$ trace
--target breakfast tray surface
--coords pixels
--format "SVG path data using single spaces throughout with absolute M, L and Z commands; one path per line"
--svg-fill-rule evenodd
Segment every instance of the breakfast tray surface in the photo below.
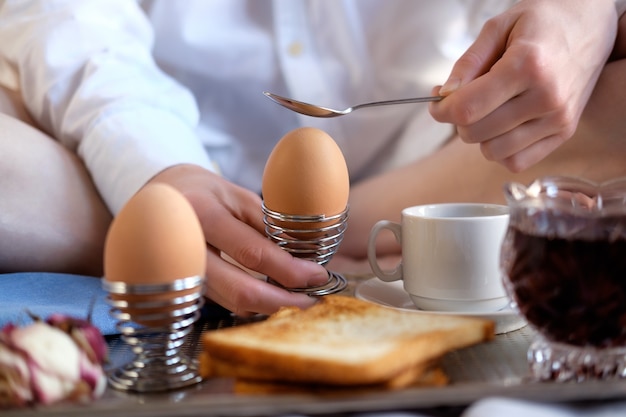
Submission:
M 494 341 L 451 353 L 444 358 L 443 366 L 451 382 L 448 386 L 439 388 L 412 388 L 399 391 L 333 395 L 269 395 L 245 396 L 232 394 L 232 381 L 223 379 L 208 380 L 189 388 L 166 393 L 150 394 L 135 394 L 108 389 L 102 398 L 88 405 L 61 404 L 36 409 L 2 412 L 3 416 L 87 416 L 92 417 L 113 415 L 117 417 L 162 416 L 263 416 L 293 414 L 315 415 L 392 410 L 405 410 L 446 406 L 462 406 L 486 396 L 503 396 L 545 401 L 569 401 L 613 399 L 626 396 L 626 382 L 544 383 L 533 382 L 529 379 L 526 358 L 526 351 L 534 334 L 529 326 L 516 331 L 496 336 Z M 188 343 L 190 355 L 197 355 L 200 350 L 199 339 L 201 332 L 221 327 L 241 324 L 241 319 L 229 317 L 198 324 Z M 123 365 L 132 357 L 131 349 L 118 338 L 113 338 L 109 340 L 110 346 L 111 366 Z

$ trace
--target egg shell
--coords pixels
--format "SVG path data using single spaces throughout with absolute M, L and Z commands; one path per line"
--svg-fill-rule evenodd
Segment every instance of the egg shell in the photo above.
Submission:
M 123 282 L 129 285 L 146 284 L 168 284 L 178 279 L 197 275 L 204 276 L 206 263 L 206 244 L 200 223 L 191 205 L 183 195 L 171 186 L 160 183 L 152 183 L 147 185 L 131 198 L 114 219 L 108 231 L 105 244 L 104 259 L 105 280 Z
M 331 216 L 342 212 L 347 206 L 349 194 L 349 174 L 343 154 L 335 141 L 325 132 L 319 129 L 310 127 L 302 127 L 289 132 L 277 143 L 266 162 L 262 184 L 262 192 L 265 205 L 270 209 L 283 214 L 296 215 L 320 215 Z M 316 227 L 315 223 L 306 227 Z

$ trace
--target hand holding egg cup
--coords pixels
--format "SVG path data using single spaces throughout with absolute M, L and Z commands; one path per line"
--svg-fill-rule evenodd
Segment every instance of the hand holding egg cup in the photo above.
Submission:
M 327 217 L 323 215 L 306 216 L 300 215 L 288 215 L 276 212 L 267 208 L 263 202 L 262 207 L 264 215 L 266 235 L 280 247 L 296 257 L 313 261 L 324 266 L 332 257 L 337 250 L 343 238 L 344 232 L 347 226 L 348 208 L 336 215 Z M 288 288 L 268 277 L 267 281 L 272 284 L 287 289 L 292 292 L 298 292 L 313 296 L 321 296 L 339 292 L 345 289 L 348 281 L 342 275 L 328 270 L 328 281 L 323 285 L 314 287 Z
M 314 128 L 304 127 L 289 132 L 278 142 L 269 157 L 264 170 L 262 188 L 264 200 L 262 204 L 266 235 L 280 247 L 296 257 L 313 261 L 324 266 L 338 249 L 347 226 L 348 210 L 349 180 L 348 171 L 342 152 L 333 139 L 323 131 Z M 268 276 L 268 282 L 294 292 L 301 292 L 313 296 L 320 296 L 339 292 L 346 288 L 347 282 L 343 276 L 334 272 L 328 271 L 328 281 L 321 286 L 304 288 L 286 288 Z
M 123 341 L 132 347 L 135 358 L 109 375 L 109 384 L 117 389 L 141 392 L 152 392 L 181 388 L 201 381 L 195 360 L 184 354 L 181 350 L 194 324 L 200 317 L 200 310 L 204 303 L 204 274 L 206 261 L 204 236 L 198 219 L 190 204 L 183 195 L 168 185 L 155 183 L 147 185 L 134 196 L 119 213 L 111 224 L 106 240 L 104 257 L 105 275 L 103 282 L 104 289 L 109 292 L 108 301 L 111 306 L 110 315 L 117 320 Z M 194 261 L 181 264 L 175 260 L 182 258 Z M 164 240 L 176 243 L 172 245 L 162 245 Z

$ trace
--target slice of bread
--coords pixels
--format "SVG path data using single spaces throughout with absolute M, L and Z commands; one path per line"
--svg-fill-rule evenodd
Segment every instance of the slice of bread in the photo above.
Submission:
M 445 372 L 436 364 L 413 368 L 393 379 L 381 384 L 359 385 L 339 385 L 299 383 L 276 381 L 264 381 L 238 378 L 234 382 L 233 391 L 238 394 L 268 395 L 273 394 L 309 394 L 332 395 L 354 394 L 401 389 L 408 387 L 439 387 L 444 386 L 449 382 Z
M 202 335 L 203 353 L 200 357 L 202 376 L 225 376 L 258 381 L 274 381 L 345 386 L 385 384 L 415 369 L 422 369 L 448 352 L 492 339 L 494 334 L 494 323 L 486 320 L 446 315 L 425 314 L 392 309 L 369 302 L 341 295 L 324 296 L 315 306 L 302 310 L 286 307 L 264 321 L 231 328 L 208 331 Z

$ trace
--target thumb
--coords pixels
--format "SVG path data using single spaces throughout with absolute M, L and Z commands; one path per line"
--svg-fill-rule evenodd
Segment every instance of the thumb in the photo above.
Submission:
M 457 90 L 457 89 L 484 74 L 495 64 L 505 51 L 507 40 L 509 35 L 510 27 L 503 25 L 492 24 L 484 26 L 475 41 L 455 63 L 447 80 L 442 86 L 440 90 L 441 95 L 446 96 Z

